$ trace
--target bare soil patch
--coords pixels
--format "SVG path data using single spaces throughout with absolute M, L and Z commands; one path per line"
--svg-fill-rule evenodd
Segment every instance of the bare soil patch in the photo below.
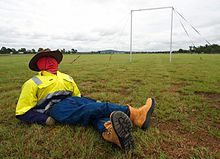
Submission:
M 130 95 L 131 93 L 131 89 L 130 91 L 129 87 L 124 87 L 126 86 L 122 87 L 121 86 L 120 93 L 121 95 L 126 96 Z
M 143 84 L 143 81 L 140 79 L 132 79 L 131 81 L 136 84 Z
M 172 93 L 179 92 L 179 89 L 186 86 L 186 83 L 182 82 L 180 83 L 172 83 L 170 87 L 169 89 L 168 87 L 168 91 Z
M 84 86 L 88 87 L 91 86 L 96 82 L 98 81 L 92 80 L 87 80 L 87 81 L 79 83 L 79 85 L 82 87 L 86 87 Z
M 220 93 L 207 92 L 201 91 L 196 91 L 193 93 L 200 95 L 202 98 L 207 99 L 212 102 L 211 106 L 218 109 L 220 108 Z
M 107 81 L 103 79 L 97 81 L 95 80 L 89 80 L 79 83 L 79 85 L 83 87 L 84 86 L 89 87 L 87 86 L 92 86 L 96 83 L 99 82 L 97 83 L 102 83 L 103 84 L 107 83 Z
M 171 136 L 170 138 L 161 140 L 160 142 L 161 148 L 169 157 L 174 159 L 179 158 L 184 158 L 182 159 L 189 158 L 192 154 L 193 148 L 204 147 L 216 154 L 218 151 L 219 153 L 220 145 L 220 141 L 219 139 L 212 136 L 205 130 L 198 130 L 195 132 L 189 132 L 183 129 L 182 125 L 179 122 L 175 121 L 174 122 L 170 122 L 162 123 L 158 124 L 158 127 L 161 132 L 161 133 L 170 134 Z
M 110 94 L 111 93 L 116 93 L 121 95 L 122 96 L 129 96 L 131 94 L 131 90 L 130 90 L 126 88 L 122 87 L 119 89 L 107 89 L 107 91 L 106 92 Z

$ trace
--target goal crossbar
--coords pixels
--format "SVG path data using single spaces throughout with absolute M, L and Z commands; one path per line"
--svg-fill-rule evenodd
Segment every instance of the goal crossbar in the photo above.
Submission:
M 130 12 L 131 16 L 130 31 L 130 62 L 132 62 L 132 13 L 134 12 L 143 11 L 154 10 L 167 9 L 171 9 L 171 25 L 170 40 L 170 61 L 171 63 L 172 48 L 172 42 L 173 26 L 173 12 L 174 8 L 171 6 L 167 6 L 169 7 L 165 7 L 151 8 L 141 9 L 131 10 L 131 14 Z

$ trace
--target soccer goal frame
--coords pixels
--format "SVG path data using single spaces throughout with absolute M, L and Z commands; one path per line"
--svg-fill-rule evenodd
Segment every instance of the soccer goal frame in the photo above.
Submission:
M 169 60 L 171 63 L 172 57 L 171 58 L 172 54 L 172 48 L 173 32 L 173 13 L 174 9 L 173 6 L 168 6 L 170 7 L 163 7 L 153 8 L 139 9 L 135 10 L 131 10 L 130 14 L 131 16 L 130 21 L 131 19 L 130 26 L 130 62 L 132 62 L 132 39 L 133 41 L 132 36 L 132 24 L 133 26 L 132 21 L 133 20 L 132 17 L 133 19 L 132 14 L 135 12 L 143 11 L 156 10 L 167 9 L 171 9 L 171 24 L 170 39 L 170 56 Z

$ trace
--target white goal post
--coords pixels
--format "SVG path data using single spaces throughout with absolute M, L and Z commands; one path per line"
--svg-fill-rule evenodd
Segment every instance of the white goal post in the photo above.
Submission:
M 172 36 L 173 32 L 172 34 L 173 30 L 173 12 L 174 8 L 171 6 L 167 7 L 163 7 L 155 8 L 139 9 L 135 10 L 131 10 L 131 17 L 130 32 L 130 63 L 132 60 L 132 14 L 133 12 L 142 11 L 152 10 L 167 9 L 171 9 L 171 26 L 170 41 L 170 61 L 171 63 L 172 48 Z

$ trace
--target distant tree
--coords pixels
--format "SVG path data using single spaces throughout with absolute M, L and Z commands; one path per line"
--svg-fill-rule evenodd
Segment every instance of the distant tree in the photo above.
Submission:
M 11 48 L 7 48 L 6 50 L 6 54 L 10 54 L 12 51 L 12 49 Z
M 71 49 L 71 53 L 74 53 L 72 54 L 77 53 L 77 50 L 75 49 Z
M 10 54 L 12 51 L 12 49 L 10 48 L 2 47 L 0 51 L 1 54 Z
M 15 48 L 12 48 L 11 50 L 13 54 L 17 54 L 18 53 Z
M 188 53 L 190 51 L 188 50 L 180 49 L 176 52 L 181 53 Z
M 178 53 L 183 53 L 183 49 L 179 49 Z
M 38 51 L 39 52 L 45 50 L 43 48 L 39 48 Z
M 193 46 L 189 46 L 189 51 L 192 51 Z
M 196 51 L 196 47 L 194 46 L 189 46 L 189 52 L 191 53 L 195 53 Z
M 31 54 L 32 52 L 32 48 L 31 50 L 28 50 L 24 53 L 28 54 Z
M 5 50 L 7 50 L 6 47 L 2 47 L 0 51 L 1 54 L 6 54 L 7 51 Z
M 36 52 L 34 48 L 33 50 L 32 48 L 31 53 L 35 54 Z
M 207 44 L 204 46 L 197 46 L 199 47 L 192 46 L 194 47 L 190 46 L 190 51 L 193 52 L 200 54 L 201 53 L 208 53 L 206 54 L 215 53 L 220 53 L 220 46 L 217 44 L 207 45 Z
M 211 53 L 220 53 L 220 46 L 216 44 L 213 44 L 211 49 Z
M 61 53 L 65 54 L 66 52 L 67 51 L 63 48 L 62 50 L 61 48 Z
M 25 55 L 26 51 L 27 53 L 26 48 L 22 48 L 18 49 L 19 54 L 20 53 L 24 53 Z

